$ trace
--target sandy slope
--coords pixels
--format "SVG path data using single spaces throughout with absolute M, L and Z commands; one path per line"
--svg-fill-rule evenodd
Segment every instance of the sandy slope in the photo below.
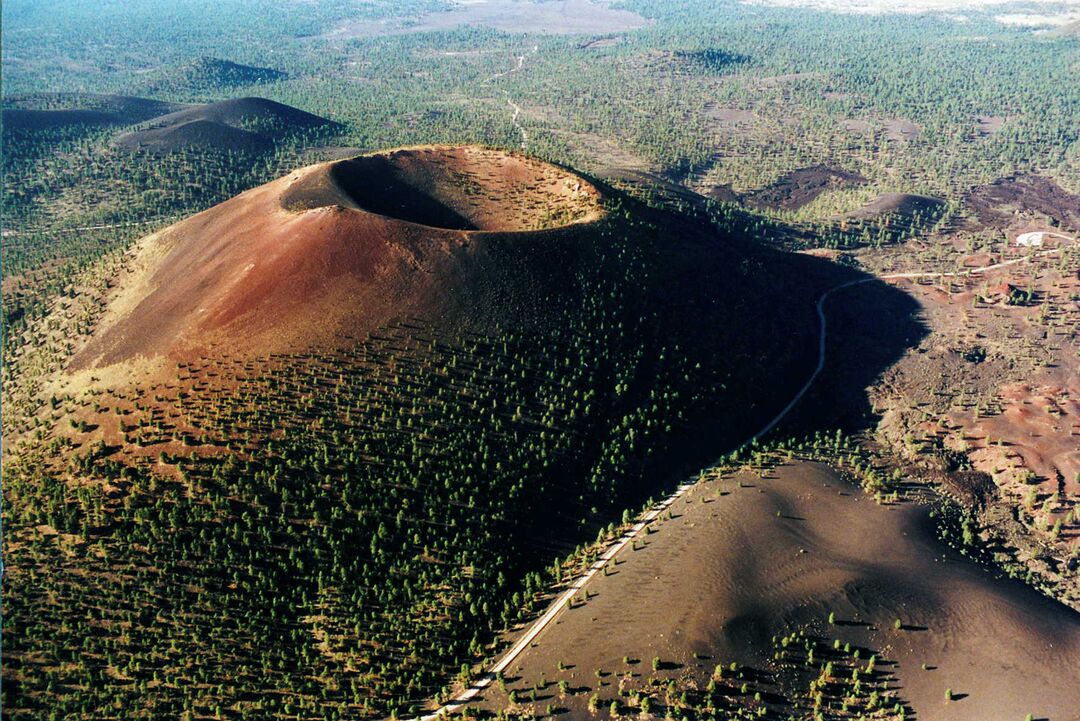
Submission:
M 800 627 L 879 650 L 896 665 L 899 692 L 923 720 L 1022 720 L 1026 715 L 1068 721 L 1080 718 L 1080 624 L 1080 615 L 1019 584 L 999 579 L 938 543 L 926 507 L 914 505 L 882 506 L 847 486 L 824 467 L 803 463 L 784 467 L 766 480 L 743 475 L 744 488 L 732 480 L 703 483 L 673 508 L 677 517 L 664 523 L 643 548 L 625 553 L 614 575 L 596 578 L 589 602 L 565 614 L 520 659 L 508 675 L 523 677 L 511 689 L 534 683 L 543 673 L 548 680 L 569 679 L 571 687 L 596 686 L 595 669 L 621 669 L 624 655 L 646 660 L 655 656 L 704 677 L 719 660 L 765 666 L 772 634 Z M 563 701 L 576 719 L 590 717 L 584 706 L 588 692 Z M 827 625 L 830 610 L 841 620 L 870 625 Z M 486 703 L 500 705 L 499 691 L 491 690 Z M 958 699 L 946 704 L 945 689 L 953 689 Z M 897 616 L 907 625 L 903 631 L 892 628 Z M 695 660 L 693 651 L 709 656 L 709 660 Z M 560 673 L 559 661 L 575 668 Z

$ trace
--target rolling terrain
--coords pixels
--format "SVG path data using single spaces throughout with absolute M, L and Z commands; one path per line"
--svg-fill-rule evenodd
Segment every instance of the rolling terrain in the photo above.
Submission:
M 71 126 L 120 126 L 129 125 L 172 112 L 180 108 L 177 104 L 144 98 L 127 96 L 78 93 L 42 93 L 22 95 L 4 99 L 2 114 L 3 125 L 6 132 L 27 132 L 49 130 Z
M 155 154 L 173 153 L 183 151 L 209 151 L 254 154 L 264 153 L 274 148 L 274 142 L 283 136 L 332 127 L 332 122 L 306 112 L 264 98 L 244 97 L 188 107 L 150 119 L 136 129 L 120 135 L 115 142 L 117 148 L 131 152 L 145 151 Z

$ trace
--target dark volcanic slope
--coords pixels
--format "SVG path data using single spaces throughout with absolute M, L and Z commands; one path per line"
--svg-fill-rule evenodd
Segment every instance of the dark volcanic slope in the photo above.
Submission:
M 116 124 L 122 121 L 117 115 L 105 111 L 93 110 L 62 109 L 50 110 L 22 109 L 12 109 L 4 108 L 2 114 L 4 127 L 8 129 L 29 129 L 33 130 L 82 125 L 103 125 Z
M 125 134 L 117 140 L 116 145 L 120 149 L 132 151 L 141 149 L 159 153 L 166 153 L 184 149 L 210 150 L 240 152 L 252 154 L 266 151 L 272 148 L 273 144 L 270 140 L 259 134 L 220 123 L 206 120 L 194 120 L 158 128 Z
M 1080 698 L 1080 615 L 1018 582 L 998 579 L 938 541 L 926 507 L 918 504 L 880 505 L 821 465 L 801 462 L 786 465 L 762 478 L 748 472 L 729 479 L 704 483 L 672 508 L 675 518 L 659 524 L 655 532 L 622 554 L 613 574 L 596 577 L 589 602 L 562 615 L 519 660 L 510 687 L 520 697 L 543 676 L 551 683 L 567 678 L 571 687 L 590 687 L 560 702 L 571 710 L 564 719 L 595 719 L 584 704 L 595 690 L 606 700 L 614 696 L 613 683 L 598 688 L 594 670 L 649 676 L 648 660 L 657 656 L 668 665 L 662 676 L 691 675 L 704 685 L 716 665 L 732 662 L 770 670 L 773 659 L 771 636 L 802 628 L 818 636 L 872 649 L 893 680 L 888 684 L 915 712 L 915 718 L 936 721 L 1015 721 L 1029 714 L 1054 721 L 1076 721 Z M 499 709 L 507 700 L 493 688 L 486 704 Z M 945 689 L 953 690 L 956 700 L 946 703 Z M 645 660 L 628 668 L 622 658 Z
M 1080 196 L 1067 192 L 1051 179 L 1034 175 L 1026 175 L 1001 179 L 990 184 L 973 189 L 965 198 L 965 205 L 975 213 L 979 223 L 995 227 L 1008 227 L 1020 214 L 1031 218 L 1046 218 L 1063 227 L 1080 230 Z
M 828 189 L 865 183 L 865 178 L 858 174 L 821 165 L 794 170 L 782 176 L 768 186 L 749 194 L 746 198 L 748 205 L 757 208 L 796 210 L 811 202 Z
M 149 121 L 150 126 L 160 126 L 173 125 L 194 120 L 205 120 L 234 126 L 244 123 L 263 123 L 276 125 L 284 129 L 314 128 L 332 124 L 328 120 L 296 108 L 264 98 L 254 97 L 245 97 L 226 100 L 205 105 L 195 106 L 162 116 Z
M 263 98 L 239 98 L 203 105 L 193 106 L 152 119 L 142 128 L 120 136 L 116 142 L 117 147 L 127 150 L 143 148 L 162 153 L 194 148 L 224 151 L 261 152 L 272 148 L 273 139 L 285 134 L 334 125 L 330 121 L 298 109 Z

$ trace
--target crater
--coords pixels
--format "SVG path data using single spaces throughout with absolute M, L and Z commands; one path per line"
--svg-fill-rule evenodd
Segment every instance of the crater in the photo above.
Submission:
M 302 212 L 320 207 L 339 206 L 435 228 L 463 231 L 520 232 L 555 228 L 598 219 L 603 213 L 600 192 L 584 178 L 554 165 L 513 153 L 474 146 L 424 146 L 368 154 L 320 166 L 294 180 L 282 196 L 282 205 L 291 212 Z

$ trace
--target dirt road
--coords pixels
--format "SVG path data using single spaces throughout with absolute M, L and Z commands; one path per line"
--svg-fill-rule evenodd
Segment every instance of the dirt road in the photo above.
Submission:
M 522 151 L 526 151 L 528 146 L 528 133 L 518 120 L 523 109 L 513 101 L 508 90 L 502 90 L 508 105 L 512 109 L 511 123 L 521 135 L 521 142 L 520 146 Z M 531 50 L 517 57 L 515 66 L 508 70 L 497 73 L 491 76 L 487 82 L 490 82 L 499 78 L 504 77 L 522 70 L 527 57 L 536 54 L 539 50 L 539 45 L 534 45 Z

